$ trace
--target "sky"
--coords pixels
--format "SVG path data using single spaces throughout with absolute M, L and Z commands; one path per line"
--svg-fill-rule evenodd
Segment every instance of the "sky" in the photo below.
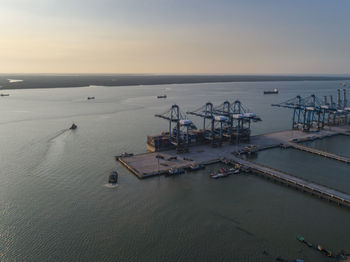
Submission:
M 0 0 L 0 73 L 140 73 L 163 74 L 350 74 L 350 0 L 160 0 Z

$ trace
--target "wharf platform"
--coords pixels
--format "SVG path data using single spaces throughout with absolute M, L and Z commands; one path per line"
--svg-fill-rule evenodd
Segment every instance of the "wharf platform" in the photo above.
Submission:
M 135 155 L 134 156 L 118 157 L 119 162 L 123 164 L 127 168 L 139 178 L 144 178 L 159 175 L 167 174 L 171 168 L 187 168 L 195 164 L 195 162 L 185 158 L 179 156 L 175 156 L 164 152 L 155 152 L 151 153 L 147 153 Z
M 252 136 L 249 143 L 231 144 L 225 143 L 220 147 L 213 148 L 208 145 L 191 146 L 189 152 L 180 154 L 177 154 L 175 149 L 166 151 L 158 152 L 137 154 L 132 156 L 118 157 L 119 162 L 126 167 L 140 179 L 152 176 L 166 174 L 172 168 L 186 168 L 192 165 L 201 164 L 206 165 L 220 162 L 220 159 L 229 159 L 232 154 L 238 155 L 247 152 L 246 146 L 254 145 L 258 151 L 283 145 L 287 145 L 290 143 L 295 143 L 317 139 L 342 134 L 350 132 L 350 125 L 345 126 L 341 126 L 326 128 L 317 132 L 311 132 L 307 133 L 297 130 L 289 130 Z M 177 159 L 167 160 L 172 158 L 176 157 Z M 163 158 L 156 158 L 160 155 Z

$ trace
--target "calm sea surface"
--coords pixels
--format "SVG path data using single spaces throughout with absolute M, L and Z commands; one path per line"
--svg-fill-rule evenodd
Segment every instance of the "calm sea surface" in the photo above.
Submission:
M 291 127 L 291 112 L 285 109 L 273 108 L 269 104 L 281 102 L 297 95 L 335 95 L 340 81 L 313 81 L 309 82 L 268 82 L 164 85 L 156 86 L 99 87 L 23 90 L 9 90 L 10 96 L 0 98 L 0 261 L 273 261 L 278 255 L 290 261 L 300 257 L 308 261 L 328 261 L 318 253 L 304 246 L 296 240 L 296 235 L 301 234 L 310 242 L 320 244 L 332 250 L 350 249 L 350 211 L 252 175 L 241 175 L 219 180 L 211 180 L 208 176 L 211 170 L 217 169 L 221 165 L 213 165 L 204 170 L 175 177 L 161 177 L 139 180 L 116 162 L 113 156 L 124 151 L 138 153 L 145 152 L 146 134 L 156 134 L 167 129 L 167 122 L 153 116 L 168 109 L 175 102 L 185 111 L 196 109 L 208 101 L 218 104 L 227 99 L 232 101 L 239 99 L 249 108 L 260 115 L 264 121 L 253 125 L 253 133 L 257 134 L 287 129 Z M 295 150 L 272 149 L 259 153 L 256 161 L 288 172 L 350 193 L 350 166 Z M 340 154 L 349 155 L 349 137 L 338 137 L 323 140 L 312 145 Z M 120 175 L 118 188 L 105 187 L 110 170 L 118 170 Z M 280 88 L 280 95 L 262 95 L 263 90 Z M 76 131 L 65 131 L 74 122 L 79 126 Z M 156 99 L 156 95 L 168 94 L 168 99 Z M 87 100 L 87 96 L 96 96 L 95 100 Z M 264 255 L 264 250 L 271 255 Z

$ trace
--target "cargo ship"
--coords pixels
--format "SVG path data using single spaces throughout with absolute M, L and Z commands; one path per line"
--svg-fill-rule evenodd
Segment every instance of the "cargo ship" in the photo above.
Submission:
M 270 90 L 264 91 L 264 94 L 278 94 L 279 92 L 280 91 L 276 88 L 272 90 Z
M 175 144 L 176 136 L 176 130 L 174 129 L 173 131 L 173 135 L 170 139 L 169 134 L 169 132 L 164 132 L 159 135 L 151 135 L 147 136 L 147 150 L 151 152 L 163 151 L 173 149 L 177 148 L 176 147 L 176 142 Z M 205 144 L 207 141 L 205 137 L 207 135 L 208 131 L 209 130 L 189 130 L 188 135 L 185 133 L 181 132 L 179 136 L 179 138 L 181 142 L 188 141 L 188 145 L 192 145 L 190 146 L 196 145 Z
M 215 130 L 215 135 L 214 139 L 210 130 L 191 130 L 187 133 L 181 132 L 179 136 L 180 143 L 189 146 L 193 146 L 207 144 L 212 144 L 213 147 L 218 146 L 218 143 L 225 141 L 229 141 L 234 142 L 234 141 L 245 142 L 249 142 L 250 138 L 250 130 L 246 128 L 239 130 L 239 132 L 236 130 L 231 130 L 231 135 L 223 134 L 223 135 L 220 141 L 219 134 L 220 130 Z M 171 139 L 169 136 L 169 132 L 164 132 L 159 135 L 147 135 L 147 141 L 146 146 L 148 151 L 151 152 L 165 151 L 177 148 L 176 142 L 176 130 L 174 128 Z M 223 131 L 229 131 L 224 128 Z M 189 143 L 185 143 L 186 140 Z

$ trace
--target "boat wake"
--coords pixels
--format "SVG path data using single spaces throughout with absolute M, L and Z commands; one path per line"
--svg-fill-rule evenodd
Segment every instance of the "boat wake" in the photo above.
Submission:
M 62 135 L 66 132 L 70 130 L 71 129 L 66 128 L 68 129 L 63 129 L 57 132 L 51 137 L 46 141 L 49 142 L 50 142 Z
M 32 161 L 30 163 L 28 169 L 37 174 L 44 172 L 44 173 L 49 172 L 57 167 L 58 163 L 62 158 L 65 150 L 66 140 L 69 134 L 69 129 L 66 128 L 58 131 L 50 135 L 29 143 L 30 147 L 29 150 L 27 146 L 22 152 L 27 152 L 22 156 L 27 158 L 29 153 L 38 156 L 40 155 L 41 157 L 37 157 Z M 32 153 L 35 152 L 35 154 Z
M 104 184 L 104 187 L 109 188 L 116 188 L 120 185 L 116 184 L 106 183 L 108 184 Z
M 63 130 L 50 139 L 48 141 L 45 154 L 41 162 L 36 168 L 38 170 L 45 170 L 47 171 L 55 168 L 58 164 L 64 154 L 66 142 L 67 134 L 68 136 L 67 130 Z

